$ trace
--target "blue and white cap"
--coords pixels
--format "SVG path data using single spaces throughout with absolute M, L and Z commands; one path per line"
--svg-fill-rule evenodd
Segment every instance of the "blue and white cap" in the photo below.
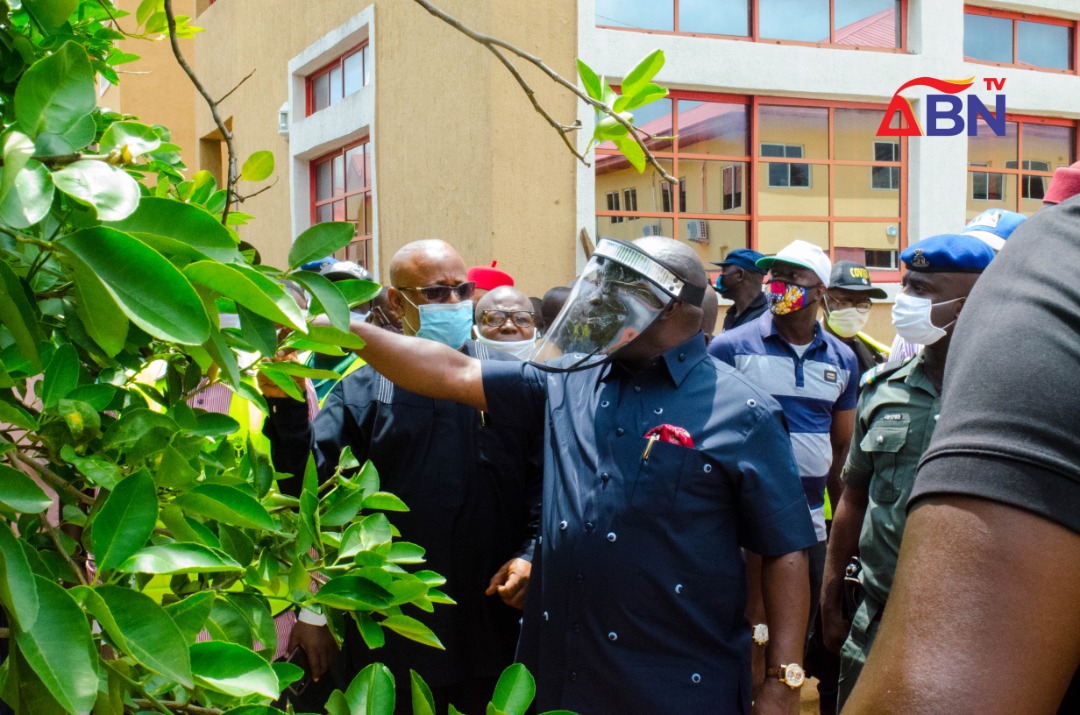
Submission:
M 961 233 L 978 238 L 997 252 L 1003 248 L 1006 240 L 1011 234 L 1026 218 L 1024 214 L 997 208 L 993 208 L 982 212 L 968 222 Z

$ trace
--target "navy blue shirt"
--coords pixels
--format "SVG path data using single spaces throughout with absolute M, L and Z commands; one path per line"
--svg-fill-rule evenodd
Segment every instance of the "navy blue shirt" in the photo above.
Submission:
M 615 363 L 573 373 L 547 373 L 525 363 L 483 363 L 485 397 L 494 419 L 514 422 L 519 432 L 544 432 L 544 483 L 541 545 L 535 559 L 518 657 L 536 674 L 538 710 L 565 708 L 581 713 L 750 712 L 750 633 L 744 617 L 746 581 L 740 546 L 771 556 L 802 550 L 816 541 L 778 403 L 734 370 L 707 355 L 700 333 L 632 375 Z M 692 448 L 656 441 L 645 459 L 646 431 L 664 424 L 685 428 L 693 441 Z

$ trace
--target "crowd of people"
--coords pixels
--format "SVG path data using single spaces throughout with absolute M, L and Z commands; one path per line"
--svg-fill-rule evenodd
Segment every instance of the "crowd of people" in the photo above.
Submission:
M 1000 209 L 987 210 L 953 233 L 924 237 L 902 250 L 903 277 L 890 309 L 897 338 L 890 346 L 864 333 L 874 303 L 889 297 L 864 265 L 830 259 L 820 247 L 797 239 L 768 257 L 746 248 L 728 252 L 713 281 L 694 250 L 670 238 L 600 239 L 582 272 L 569 284 L 530 299 L 495 265 L 469 268 L 451 244 L 437 239 L 412 242 L 392 256 L 388 285 L 351 327 L 367 345 L 327 390 L 317 414 L 269 382 L 262 385 L 271 409 L 264 429 L 277 471 L 298 474 L 313 454 L 321 477 L 331 474 L 344 447 L 377 466 L 384 485 L 412 509 L 395 521 L 405 539 L 421 544 L 457 605 L 427 616 L 445 652 L 397 639 L 373 653 L 353 631 L 339 652 L 317 614 L 304 614 L 292 643 L 308 652 L 311 675 L 329 691 L 376 659 L 395 672 L 400 704 L 409 702 L 410 667 L 431 685 L 438 711 L 484 712 L 501 669 L 517 659 L 537 677 L 537 710 L 563 709 L 581 713 L 795 713 L 808 675 L 816 677 L 822 713 L 1077 712 L 1072 683 L 1080 658 L 1080 472 L 1071 375 L 1080 360 L 1080 291 L 1067 268 L 1080 249 L 1080 164 L 1055 175 L 1044 209 L 1031 218 Z M 718 330 L 719 297 L 731 301 Z

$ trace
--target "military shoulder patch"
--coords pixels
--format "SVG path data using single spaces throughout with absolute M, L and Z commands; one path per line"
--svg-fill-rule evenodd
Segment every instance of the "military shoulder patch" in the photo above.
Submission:
M 907 361 L 891 361 L 876 366 L 867 371 L 860 380 L 860 387 L 871 385 L 892 373 L 904 365 Z

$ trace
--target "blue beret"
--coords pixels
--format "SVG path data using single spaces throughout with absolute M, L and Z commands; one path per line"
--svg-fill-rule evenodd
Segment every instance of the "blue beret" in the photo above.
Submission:
M 995 256 L 994 250 L 981 240 L 973 236 L 961 234 L 942 234 L 927 238 L 911 245 L 901 253 L 900 259 L 910 271 L 921 272 L 980 273 L 988 266 Z
M 722 262 L 713 262 L 712 265 L 722 266 L 731 265 L 750 271 L 750 272 L 764 275 L 767 271 L 757 266 L 756 261 L 764 257 L 762 253 L 749 249 L 740 248 L 729 251 Z

